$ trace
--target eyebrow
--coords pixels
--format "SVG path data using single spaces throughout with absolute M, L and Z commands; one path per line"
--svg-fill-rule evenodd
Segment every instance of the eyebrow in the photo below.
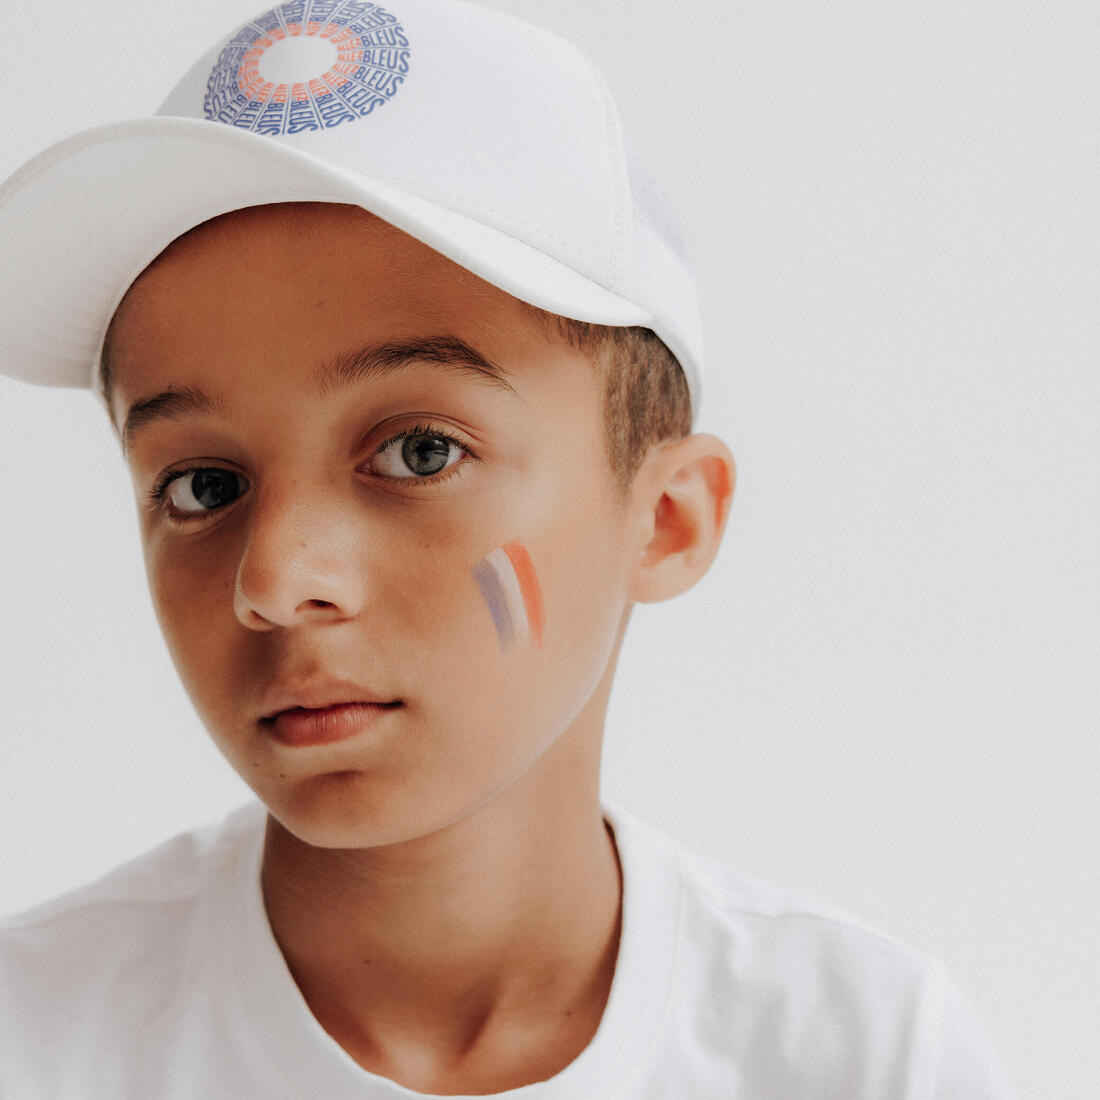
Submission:
M 322 365 L 316 377 L 320 392 L 327 394 L 363 381 L 374 380 L 416 363 L 428 363 L 471 374 L 515 393 L 504 370 L 464 341 L 454 336 L 438 336 L 431 338 L 373 345 L 340 356 L 330 363 Z
M 503 369 L 464 341 L 454 336 L 438 336 L 429 338 L 372 345 L 340 355 L 330 362 L 321 365 L 314 377 L 315 386 L 322 395 L 330 395 L 358 383 L 388 376 L 412 365 L 426 363 L 466 373 L 515 393 Z M 224 406 L 202 390 L 189 387 L 173 388 L 138 401 L 128 409 L 121 433 L 123 452 L 127 451 L 137 431 L 151 422 L 204 414 L 226 416 Z
M 136 432 L 146 424 L 159 420 L 170 420 L 197 414 L 224 414 L 220 404 L 202 390 L 186 387 L 178 389 L 173 388 L 146 399 L 134 403 L 127 412 L 121 433 L 123 453 L 127 451 Z

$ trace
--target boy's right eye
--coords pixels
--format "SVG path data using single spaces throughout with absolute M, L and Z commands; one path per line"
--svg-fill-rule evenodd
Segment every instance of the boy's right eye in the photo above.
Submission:
M 175 514 L 182 516 L 196 516 L 216 510 L 229 504 L 243 495 L 249 486 L 247 479 L 237 472 L 219 467 L 202 467 L 173 472 L 163 479 L 153 493 L 158 500 L 166 500 Z

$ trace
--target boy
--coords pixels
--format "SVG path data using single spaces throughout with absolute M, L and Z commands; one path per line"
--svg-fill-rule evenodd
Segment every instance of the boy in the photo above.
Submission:
M 690 431 L 699 392 L 699 325 L 689 276 L 634 197 L 616 115 L 598 75 L 569 46 L 521 23 L 449 0 L 406 0 L 392 9 L 356 0 L 301 0 L 269 10 L 216 47 L 178 84 L 158 118 L 80 134 L 31 163 L 0 192 L 0 240 L 26 260 L 0 306 L 5 371 L 34 382 L 95 387 L 115 425 L 134 480 L 151 592 L 173 658 L 210 736 L 259 798 L 217 826 L 183 836 L 92 885 L 5 922 L 0 933 L 0 1085 L 14 1097 L 375 1097 L 496 1094 L 571 1098 L 1003 1097 L 1009 1094 L 980 1029 L 941 966 L 847 920 L 700 862 L 598 797 L 600 739 L 615 663 L 633 602 L 669 599 L 698 581 L 717 552 L 734 487 L 734 462 L 722 441 Z

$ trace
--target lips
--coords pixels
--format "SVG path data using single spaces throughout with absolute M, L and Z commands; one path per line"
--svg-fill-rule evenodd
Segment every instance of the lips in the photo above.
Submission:
M 310 746 L 346 740 L 375 726 L 388 714 L 403 705 L 398 701 L 387 703 L 348 702 L 321 708 L 308 708 L 300 707 L 288 709 L 262 721 L 276 740 L 290 747 Z
M 344 740 L 359 734 L 385 720 L 386 715 L 402 706 L 402 700 L 386 698 L 353 684 L 331 681 L 273 685 L 265 696 L 260 724 L 276 740 L 287 746 L 303 746 L 323 744 Z

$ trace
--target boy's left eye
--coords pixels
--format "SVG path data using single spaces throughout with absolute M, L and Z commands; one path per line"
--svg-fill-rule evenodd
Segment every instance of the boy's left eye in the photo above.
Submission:
M 391 440 L 375 454 L 370 463 L 370 471 L 394 479 L 427 478 L 439 473 L 458 462 L 468 452 L 457 441 L 447 436 L 434 433 L 417 431 L 403 434 Z

